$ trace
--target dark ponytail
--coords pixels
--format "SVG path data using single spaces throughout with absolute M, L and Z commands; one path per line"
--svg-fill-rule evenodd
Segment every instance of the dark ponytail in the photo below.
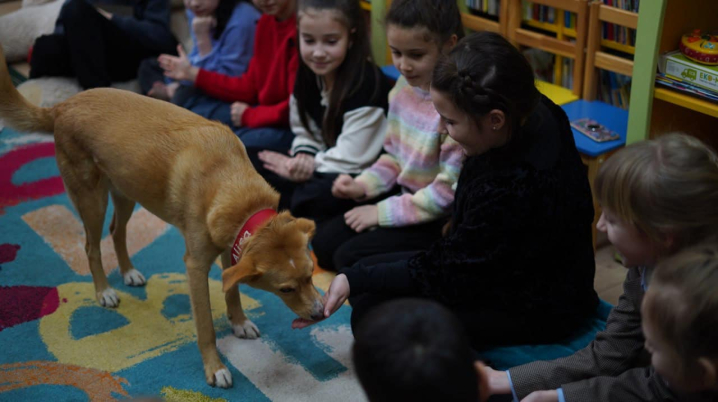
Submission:
M 490 32 L 479 32 L 462 39 L 447 57 L 439 61 L 433 72 L 431 88 L 446 94 L 459 109 L 477 119 L 494 109 L 504 111 L 511 131 L 520 127 L 522 121 L 528 117 L 539 102 L 541 96 L 535 85 L 533 70 L 524 56 L 501 35 Z

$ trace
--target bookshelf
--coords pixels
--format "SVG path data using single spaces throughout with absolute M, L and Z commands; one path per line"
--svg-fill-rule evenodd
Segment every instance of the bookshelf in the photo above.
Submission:
M 635 95 L 631 100 L 631 113 L 629 117 L 628 144 L 675 131 L 683 132 L 702 139 L 714 147 L 718 147 L 718 137 L 714 134 L 718 116 L 718 103 L 687 95 L 669 88 L 655 86 L 655 73 L 659 55 L 677 48 L 682 35 L 697 28 L 708 31 L 718 29 L 718 13 L 714 12 L 715 8 L 715 0 L 692 0 L 688 6 L 684 0 L 654 0 L 641 2 L 641 12 L 639 16 L 639 29 L 636 44 L 635 71 L 641 73 L 633 76 L 633 91 Z

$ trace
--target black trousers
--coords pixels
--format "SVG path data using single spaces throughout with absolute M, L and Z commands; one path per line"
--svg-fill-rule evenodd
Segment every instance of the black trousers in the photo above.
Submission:
M 336 270 L 351 266 L 360 260 L 367 257 L 389 253 L 419 250 L 425 250 L 441 237 L 441 233 L 445 220 L 443 219 L 423 224 L 392 228 L 386 227 L 378 227 L 369 231 L 358 233 L 346 224 L 343 214 L 334 217 L 318 225 L 312 244 L 320 266 L 325 269 Z
M 480 351 L 490 346 L 525 344 L 537 344 L 557 342 L 575 333 L 587 319 L 585 316 L 575 317 L 553 314 L 548 310 L 546 314 L 524 313 L 508 313 L 500 307 L 487 303 L 482 305 L 469 305 L 447 306 L 457 317 L 463 325 L 474 349 Z M 370 293 L 350 294 L 349 301 L 352 307 L 351 322 L 352 331 L 355 331 L 369 312 L 386 302 L 404 296 Z M 408 260 L 415 252 L 378 255 L 363 259 L 357 263 L 380 269 L 384 266 L 403 267 L 408 269 Z M 411 297 L 422 297 L 418 292 Z
M 332 185 L 338 174 L 334 173 L 323 173 L 315 172 L 308 181 L 300 183 L 290 181 L 266 169 L 258 156 L 262 149 L 248 147 L 247 152 L 251 161 L 258 173 L 281 194 L 279 209 L 289 209 L 294 216 L 312 219 L 318 224 L 337 215 L 342 214 L 357 205 L 355 201 L 335 198 L 331 192 Z
M 158 56 L 158 52 L 150 49 L 142 43 L 133 39 L 100 13 L 85 0 L 70 0 L 62 7 L 61 14 L 65 33 L 40 36 L 34 44 L 30 65 L 30 78 L 36 78 L 46 76 L 59 76 L 76 77 L 82 87 L 86 89 L 109 86 L 112 82 L 129 80 L 136 77 L 139 65 L 144 58 Z M 173 48 L 164 50 L 172 52 Z

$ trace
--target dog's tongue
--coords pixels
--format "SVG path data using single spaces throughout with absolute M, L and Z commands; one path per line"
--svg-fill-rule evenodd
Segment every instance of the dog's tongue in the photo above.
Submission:
M 297 318 L 293 320 L 292 325 L 292 329 L 302 329 L 316 323 L 317 321 L 310 320 L 302 318 Z

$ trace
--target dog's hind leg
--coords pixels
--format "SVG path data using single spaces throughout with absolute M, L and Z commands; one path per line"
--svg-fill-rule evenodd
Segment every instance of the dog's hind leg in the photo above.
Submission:
M 109 285 L 102 264 L 100 247 L 105 213 L 108 201 L 109 184 L 107 178 L 103 175 L 90 157 L 86 155 L 79 149 L 72 149 L 73 157 L 69 158 L 62 145 L 56 142 L 56 157 L 67 193 L 79 214 L 84 226 L 86 238 L 86 244 L 85 248 L 98 302 L 104 307 L 116 307 L 119 303 L 119 298 L 114 290 Z
M 239 286 L 232 286 L 225 294 L 225 299 L 227 307 L 227 314 L 233 329 L 234 335 L 240 338 L 254 339 L 260 336 L 260 331 L 252 321 L 248 319 L 243 311 L 239 290 Z M 221 254 L 223 269 L 227 269 L 231 266 L 230 253 L 230 248 Z
M 146 281 L 144 277 L 132 264 L 127 250 L 126 239 L 126 226 L 134 210 L 135 202 L 114 191 L 110 191 L 114 206 L 114 212 L 110 226 L 110 230 L 121 273 L 123 277 L 125 285 L 134 286 L 143 286 Z

